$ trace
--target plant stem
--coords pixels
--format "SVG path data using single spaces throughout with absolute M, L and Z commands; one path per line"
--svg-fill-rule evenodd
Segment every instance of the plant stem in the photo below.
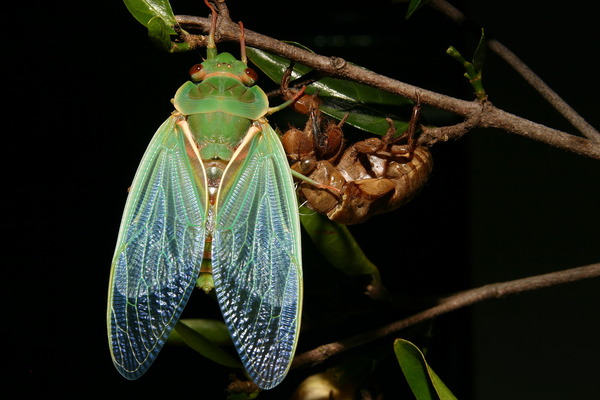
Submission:
M 593 142 L 600 143 L 600 133 L 572 108 L 534 72 L 509 49 L 496 39 L 488 39 L 487 44 L 488 48 L 492 50 L 526 80 L 529 84 L 535 90 L 582 134 Z M 468 19 L 466 15 L 445 0 L 431 0 L 428 5 L 450 17 L 453 21 L 459 25 L 468 25 Z
M 585 266 L 504 282 L 489 284 L 476 288 L 464 291 L 439 300 L 439 304 L 411 316 L 376 329 L 336 342 L 326 344 L 296 356 L 293 363 L 293 368 L 310 365 L 320 364 L 331 357 L 350 349 L 397 333 L 409 327 L 455 310 L 481 302 L 485 300 L 501 298 L 505 296 L 582 280 L 600 277 L 600 263 Z

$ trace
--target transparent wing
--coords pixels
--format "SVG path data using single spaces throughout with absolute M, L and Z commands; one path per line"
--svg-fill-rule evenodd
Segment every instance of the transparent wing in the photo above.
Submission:
M 291 173 L 279 138 L 269 125 L 261 124 L 262 130 L 246 143 L 225 172 L 222 185 L 218 195 L 212 260 L 215 289 L 223 315 L 243 364 L 253 381 L 261 388 L 268 389 L 277 385 L 286 375 L 293 357 L 297 341 L 300 319 L 302 282 L 300 236 L 298 209 Z
M 158 130 L 148 147 L 136 174 L 126 204 L 112 265 L 107 312 L 109 343 L 114 363 L 119 372 L 128 379 L 136 379 L 148 369 L 163 345 L 177 321 L 193 289 L 201 264 L 205 239 L 206 202 L 205 177 L 202 164 L 187 155 L 194 154 L 189 143 L 176 123 L 179 117 L 173 115 Z

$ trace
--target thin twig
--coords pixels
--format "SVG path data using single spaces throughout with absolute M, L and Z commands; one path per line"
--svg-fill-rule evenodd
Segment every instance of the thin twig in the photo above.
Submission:
M 455 98 L 421 88 L 384 76 L 347 62 L 340 58 L 322 56 L 271 38 L 267 36 L 245 29 L 244 33 L 247 45 L 265 50 L 320 71 L 331 76 L 355 81 L 415 100 L 418 98 L 421 103 L 452 112 L 463 117 L 468 120 L 479 120 L 480 124 L 476 126 L 499 128 L 509 132 L 514 133 L 563 149 L 588 157 L 600 160 L 600 146 L 587 139 L 571 135 L 561 131 L 547 127 L 509 113 L 495 107 L 489 101 L 483 109 L 480 102 L 474 101 L 467 101 Z M 220 18 L 217 30 L 217 38 L 222 41 L 238 41 L 240 36 L 239 25 L 227 18 Z M 178 22 L 185 28 L 190 27 L 208 31 L 210 24 L 209 19 L 191 16 L 176 16 Z
M 486 41 L 489 49 L 490 49 L 506 62 L 518 73 L 551 105 L 580 132 L 589 139 L 600 144 L 600 133 L 592 126 L 551 88 L 533 71 L 509 49 L 496 39 L 490 39 Z M 466 15 L 445 0 L 433 0 L 428 3 L 432 8 L 445 14 L 459 25 L 466 25 L 468 22 Z
M 370 331 L 336 342 L 323 345 L 304 353 L 297 355 L 294 360 L 293 368 L 318 364 L 337 354 L 364 344 L 372 342 L 381 338 L 395 334 L 409 327 L 458 309 L 491 299 L 498 299 L 505 296 L 581 280 L 600 277 L 600 263 L 585 266 L 499 283 L 485 285 L 481 287 L 464 291 L 440 300 L 439 304 L 409 317 Z

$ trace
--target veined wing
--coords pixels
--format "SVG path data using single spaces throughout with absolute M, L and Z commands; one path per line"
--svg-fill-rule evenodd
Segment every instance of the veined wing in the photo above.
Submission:
M 212 264 L 216 292 L 223 315 L 243 364 L 253 381 L 261 388 L 268 389 L 277 385 L 286 375 L 294 354 L 299 330 L 302 293 L 300 230 L 297 201 L 291 174 L 281 142 L 271 127 L 265 122 L 260 129 L 253 125 L 225 172 L 217 199 Z
M 176 122 L 182 118 L 173 114 L 157 131 L 148 147 L 136 174 L 126 204 L 113 261 L 109 289 L 107 317 L 110 349 L 114 363 L 121 374 L 129 379 L 137 379 L 149 368 L 175 325 L 194 287 L 200 269 L 205 239 L 206 205 L 206 179 L 202 164 L 194 155 L 194 149 Z

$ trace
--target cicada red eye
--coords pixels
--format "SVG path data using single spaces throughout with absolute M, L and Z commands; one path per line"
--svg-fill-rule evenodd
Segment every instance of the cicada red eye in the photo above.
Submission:
M 246 68 L 244 71 L 244 75 L 242 76 L 242 80 L 244 84 L 249 85 L 251 85 L 255 83 L 258 79 L 258 75 L 254 69 L 250 68 Z
M 202 79 L 204 74 L 203 68 L 202 64 L 197 64 L 190 68 L 189 73 L 192 78 L 194 81 L 198 81 Z

